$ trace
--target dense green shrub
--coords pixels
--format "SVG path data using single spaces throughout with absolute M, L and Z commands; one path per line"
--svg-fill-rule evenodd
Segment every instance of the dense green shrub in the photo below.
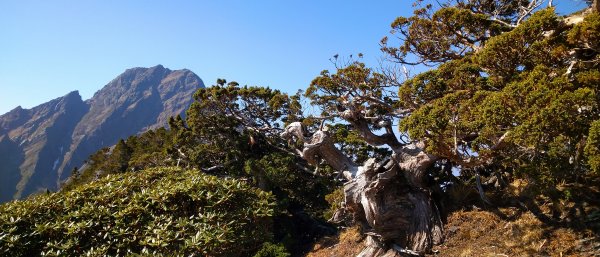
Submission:
M 290 255 L 282 244 L 274 244 L 269 242 L 265 242 L 262 247 L 254 256 L 255 257 L 289 257 Z
M 325 196 L 326 201 L 328 202 L 330 206 L 328 210 L 324 212 L 324 218 L 328 220 L 332 219 L 337 211 L 340 209 L 341 205 L 340 205 L 344 200 L 344 192 L 343 187 L 339 187 L 331 193 Z
M 24 201 L 18 201 L 0 205 L 0 256 L 72 256 L 123 255 L 140 254 L 144 255 L 227 256 L 249 255 L 257 251 L 261 244 L 271 239 L 271 217 L 273 213 L 273 198 L 270 194 L 251 187 L 242 181 L 206 175 L 194 170 L 185 170 L 174 168 L 159 168 L 108 176 L 97 181 L 79 186 L 70 191 L 36 196 Z
M 588 157 L 588 163 L 593 171 L 600 174 L 600 120 L 596 120 L 598 121 L 593 122 L 587 139 L 587 143 L 585 148 L 585 152 Z

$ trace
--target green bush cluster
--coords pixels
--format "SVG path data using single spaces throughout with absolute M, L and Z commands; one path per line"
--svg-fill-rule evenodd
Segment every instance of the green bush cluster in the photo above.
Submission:
M 132 255 L 238 256 L 249 255 L 257 251 L 263 243 L 270 240 L 274 202 L 271 194 L 254 188 L 239 180 L 209 176 L 197 171 L 174 168 L 157 168 L 138 172 L 110 175 L 97 181 L 79 186 L 67 192 L 39 195 L 24 201 L 17 201 L 0 205 L 0 256 L 67 256 Z
M 255 257 L 289 257 L 290 255 L 282 244 L 274 244 L 269 242 L 265 242 L 262 247 L 254 256 Z

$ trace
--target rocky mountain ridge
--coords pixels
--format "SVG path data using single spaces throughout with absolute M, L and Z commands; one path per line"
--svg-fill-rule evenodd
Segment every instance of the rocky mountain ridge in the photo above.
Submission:
M 0 116 L 0 160 L 3 164 L 0 168 L 0 202 L 17 199 L 45 189 L 56 190 L 61 182 L 68 177 L 73 167 L 80 167 L 88 156 L 103 147 L 113 145 L 120 139 L 155 128 L 166 126 L 169 117 L 184 113 L 192 102 L 194 92 L 199 88 L 204 87 L 202 80 L 190 70 L 170 70 L 159 65 L 151 68 L 136 68 L 128 69 L 94 94 L 92 98 L 84 101 L 76 91 L 29 109 L 18 107 Z

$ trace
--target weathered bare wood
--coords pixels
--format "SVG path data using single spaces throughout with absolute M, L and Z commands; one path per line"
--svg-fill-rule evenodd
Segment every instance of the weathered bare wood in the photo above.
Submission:
M 478 172 L 477 172 L 475 176 L 476 180 L 476 185 L 478 192 L 480 196 L 480 198 L 483 202 L 487 204 L 492 205 L 486 196 L 484 190 L 482 186 L 480 175 Z
M 369 159 L 361 166 L 357 166 L 350 159 L 337 149 L 326 131 L 318 131 L 309 136 L 306 132 L 301 123 L 291 123 L 280 136 L 289 139 L 295 138 L 304 142 L 301 156 L 310 163 L 317 164 L 320 159 L 324 160 L 335 169 L 343 173 L 348 182 L 344 186 L 344 202 L 340 211 L 351 214 L 355 222 L 359 224 L 368 236 L 364 249 L 358 256 L 368 257 L 399 256 L 410 254 L 421 255 L 431 250 L 432 246 L 443 242 L 443 227 L 439 210 L 436 203 L 432 200 L 431 191 L 426 182 L 427 178 L 427 169 L 434 164 L 437 158 L 424 152 L 422 144 L 398 145 L 393 143 L 387 145 L 396 146 L 395 152 L 390 159 L 379 163 L 373 159 Z M 386 141 L 381 138 L 371 138 L 382 144 Z
M 331 167 L 338 171 L 342 172 L 346 179 L 350 180 L 355 176 L 358 169 L 357 165 L 349 158 L 336 148 L 329 134 L 325 131 L 320 130 L 316 132 L 310 137 L 305 136 L 305 130 L 300 122 L 294 122 L 287 126 L 283 133 L 281 133 L 281 137 L 289 140 L 293 138 L 301 140 L 304 146 L 299 155 L 312 165 L 318 165 L 321 159 L 325 160 Z
M 349 122 L 353 125 L 353 127 L 361 136 L 368 144 L 375 146 L 381 146 L 386 145 L 390 146 L 393 150 L 398 149 L 402 146 L 395 136 L 391 131 L 391 125 L 388 125 L 390 129 L 387 129 L 386 133 L 382 135 L 377 135 L 370 130 L 367 122 L 363 120 L 359 120 L 357 121 L 353 121 Z

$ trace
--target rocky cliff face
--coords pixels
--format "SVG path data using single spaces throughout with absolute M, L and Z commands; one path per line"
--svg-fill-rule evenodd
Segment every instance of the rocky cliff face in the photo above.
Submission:
M 160 65 L 150 68 L 135 68 L 127 70 L 109 83 L 88 100 L 83 101 L 76 91 L 28 110 L 18 107 L 0 117 L 0 183 L 0 202 L 22 197 L 46 189 L 56 190 L 61 181 L 68 177 L 73 167 L 80 167 L 87 157 L 102 147 L 113 145 L 120 139 L 151 129 L 167 125 L 168 118 L 180 114 L 184 115 L 192 100 L 193 93 L 204 85 L 201 79 L 189 70 L 169 70 Z

